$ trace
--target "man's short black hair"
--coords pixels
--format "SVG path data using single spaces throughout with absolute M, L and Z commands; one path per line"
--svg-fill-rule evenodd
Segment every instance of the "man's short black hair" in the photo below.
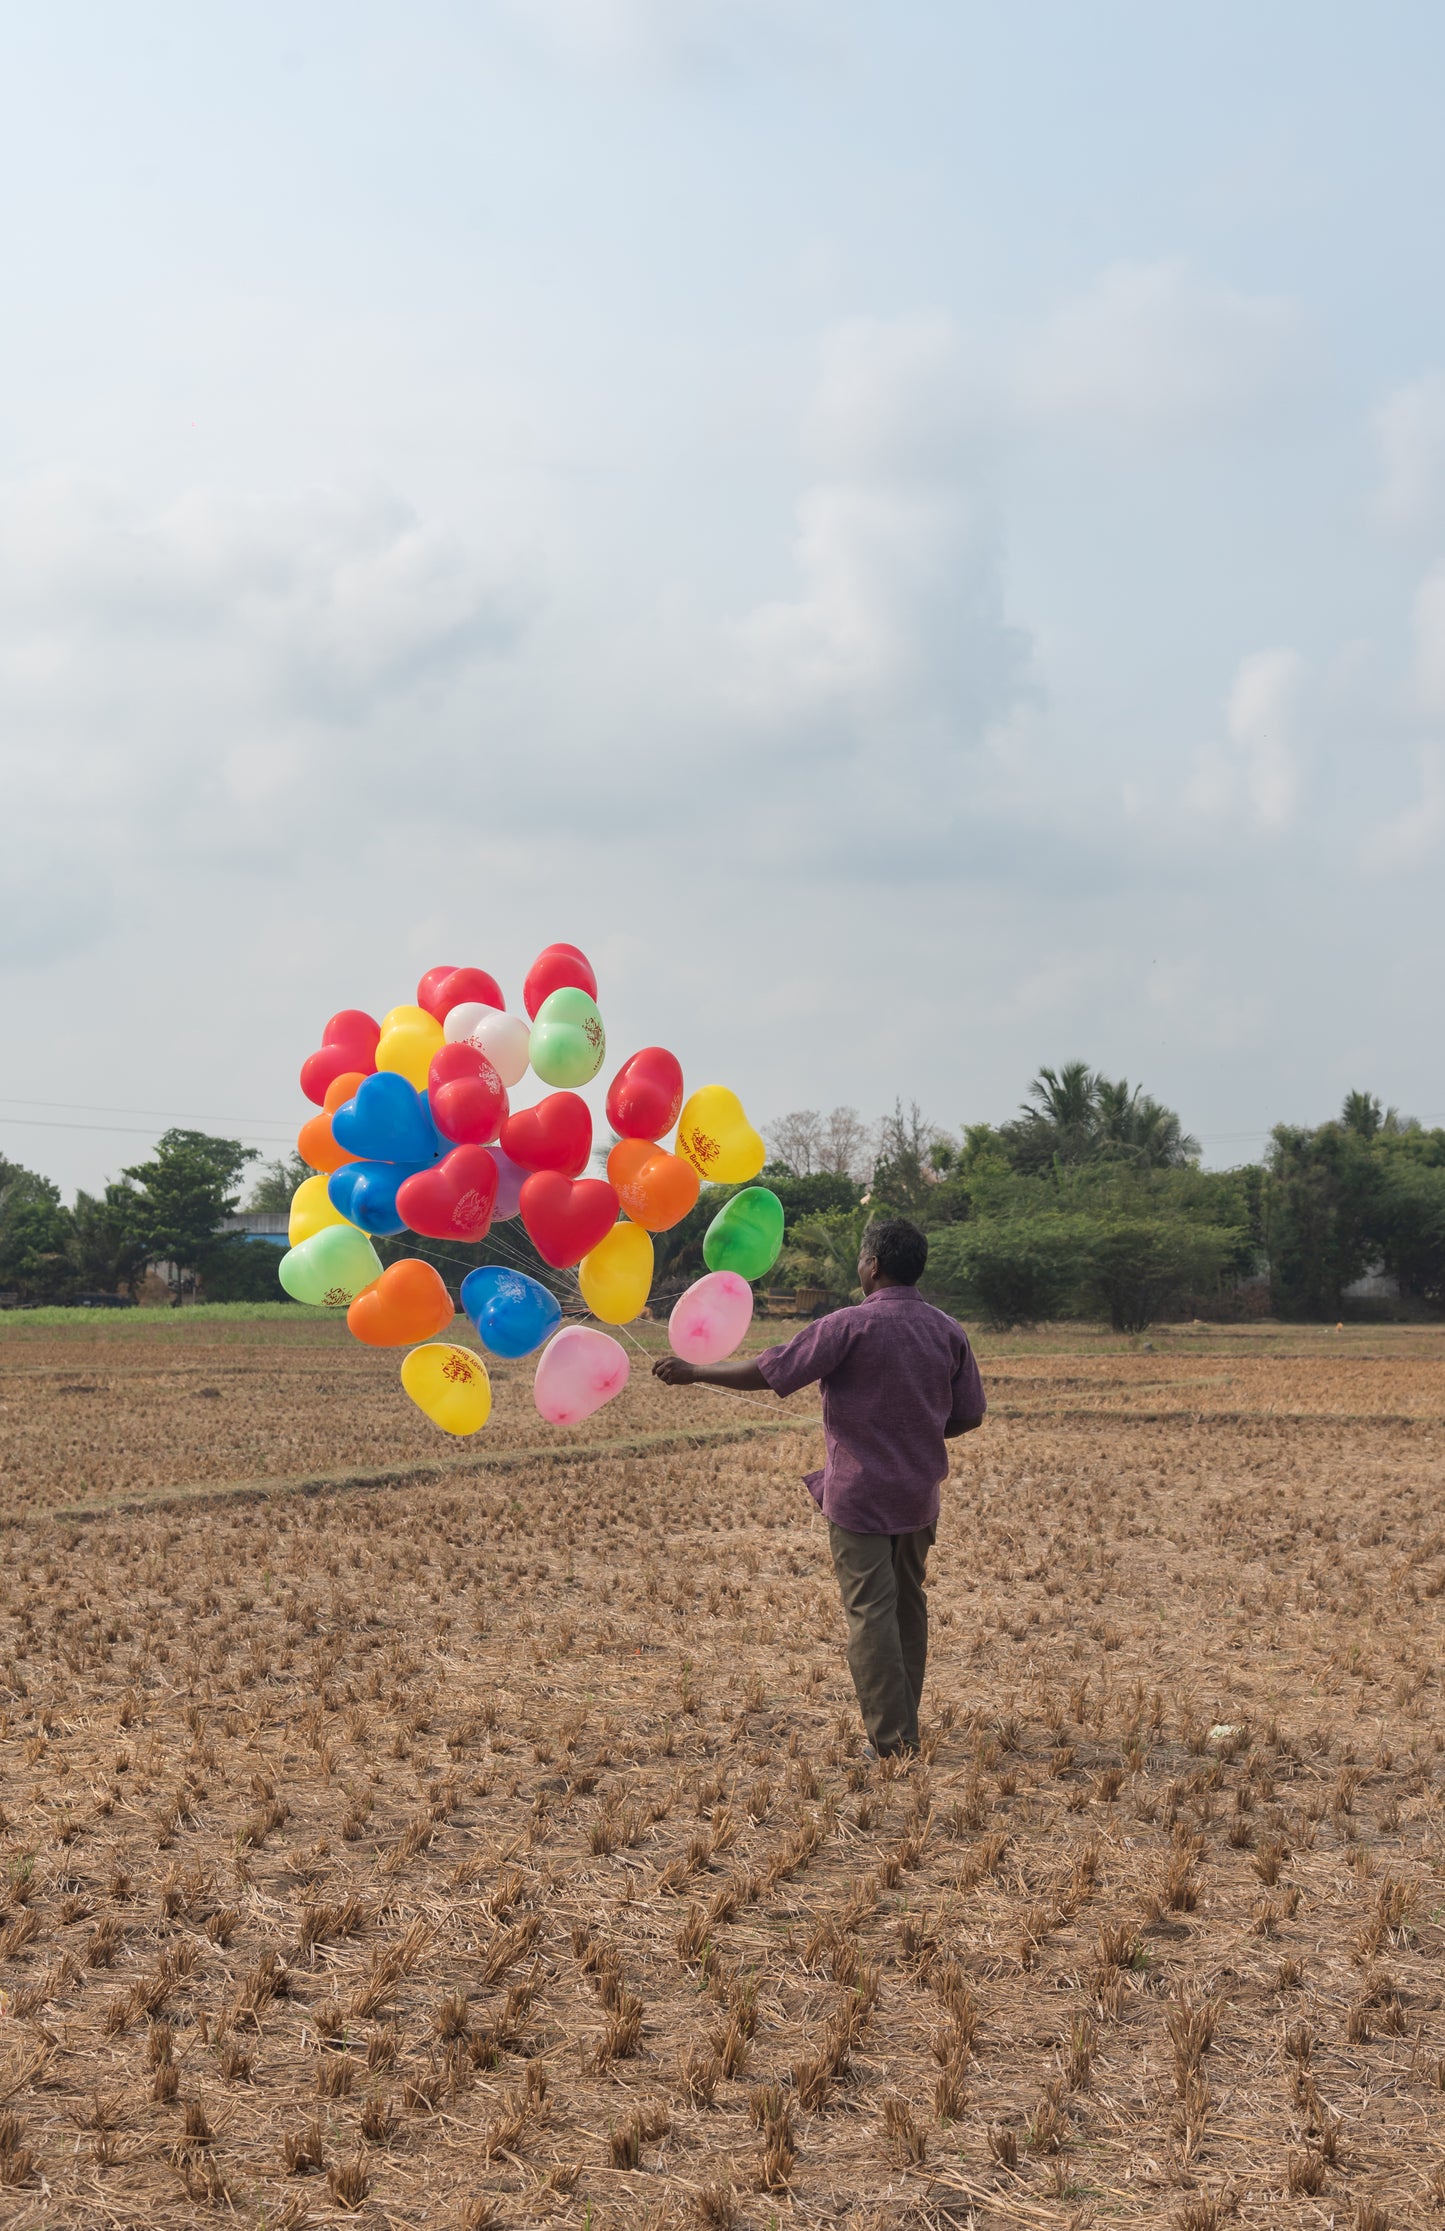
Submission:
M 871 1223 L 864 1233 L 862 1252 L 876 1261 L 879 1270 L 887 1277 L 901 1284 L 915 1285 L 924 1272 L 928 1256 L 928 1242 L 925 1234 L 909 1221 L 900 1217 Z

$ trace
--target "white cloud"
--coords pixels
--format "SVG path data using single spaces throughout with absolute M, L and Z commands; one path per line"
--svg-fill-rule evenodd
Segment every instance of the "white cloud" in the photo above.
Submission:
M 1302 339 L 1301 312 L 1289 299 L 1251 294 L 1202 278 L 1180 259 L 1114 264 L 1086 291 L 1059 306 L 1020 351 L 1015 390 L 1015 406 L 1026 420 L 1075 432 L 1158 436 L 1195 435 L 1235 426 L 1280 397 L 1298 369 Z
M 1403 531 L 1429 527 L 1445 515 L 1445 374 L 1436 373 L 1398 387 L 1389 394 L 1374 415 L 1373 428 L 1381 468 L 1377 507 L 1386 526 Z
M 1186 793 L 1186 806 L 1203 817 L 1239 819 L 1263 834 L 1281 831 L 1293 820 L 1300 799 L 1305 741 L 1304 703 L 1307 669 L 1301 656 L 1290 648 L 1276 648 L 1252 654 L 1241 661 L 1226 700 L 1225 720 L 1229 744 L 1211 748 L 1202 757 Z
M 978 747 L 991 723 L 1006 716 L 1022 690 L 1027 642 L 1003 617 L 999 540 L 975 461 L 959 340 L 950 320 L 927 318 L 851 321 L 827 336 L 821 380 L 807 417 L 803 445 L 822 476 L 802 492 L 796 507 L 797 594 L 756 606 L 731 633 L 726 664 L 735 703 L 762 724 L 823 723 L 836 748 L 887 750 L 891 787 L 908 786 L 910 755 L 919 774 L 940 773 L 952 755 Z
M 941 471 L 954 478 L 966 463 L 973 469 L 989 407 L 955 319 L 938 310 L 891 318 L 855 317 L 838 322 L 822 338 L 820 380 L 807 410 L 803 432 L 806 450 L 820 474 L 929 479 Z
M 774 68 L 781 58 L 776 45 L 780 33 L 802 36 L 811 45 L 823 20 L 814 0 L 508 0 L 510 12 L 525 32 L 562 61 L 572 65 L 611 64 L 674 67 L 701 63 L 765 61 Z
M 1377 872 L 1410 872 L 1429 862 L 1445 842 L 1445 751 L 1438 747 L 1423 747 L 1418 755 L 1419 791 L 1415 801 L 1375 831 L 1364 846 L 1365 867 Z
M 426 722 L 457 677 L 513 644 L 520 626 L 516 598 L 499 590 L 494 571 L 460 542 L 381 494 L 244 504 L 197 491 L 161 511 L 55 477 L 0 487 L 0 758 L 5 786 L 6 925 L 36 950 L 73 942 L 73 922 L 93 933 L 141 867 L 177 857 L 224 859 L 251 845 L 277 865 L 306 839 L 338 842 L 384 807 L 387 759 L 408 767 L 397 729 Z M 42 831 L 53 861 L 41 902 L 23 880 Z
M 1434 568 L 1421 583 L 1414 601 L 1414 694 L 1419 707 L 1428 716 L 1445 718 L 1445 562 Z

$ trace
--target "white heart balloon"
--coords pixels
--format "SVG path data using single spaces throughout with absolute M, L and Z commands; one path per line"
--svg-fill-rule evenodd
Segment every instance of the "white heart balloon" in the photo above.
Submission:
M 443 1021 L 444 1036 L 448 1043 L 464 1042 L 469 1040 L 472 1031 L 483 1017 L 500 1012 L 482 1003 L 474 1002 L 462 1002 L 450 1008 Z
M 528 1021 L 496 1009 L 484 1008 L 472 1028 L 467 1034 L 469 1042 L 485 1054 L 509 1089 L 520 1083 L 529 1068 L 531 1031 Z

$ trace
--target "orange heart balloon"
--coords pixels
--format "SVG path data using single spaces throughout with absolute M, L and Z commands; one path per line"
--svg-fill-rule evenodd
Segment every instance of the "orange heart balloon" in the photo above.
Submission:
M 361 1072 L 349 1072 L 336 1078 L 326 1089 L 322 1111 L 308 1120 L 298 1133 L 297 1150 L 301 1157 L 313 1170 L 330 1173 L 359 1158 L 337 1144 L 331 1131 L 331 1117 L 337 1108 L 354 1095 L 364 1079 Z
M 413 1257 L 393 1263 L 352 1301 L 347 1314 L 348 1329 L 363 1343 L 379 1347 L 409 1345 L 428 1340 L 451 1325 L 455 1306 L 441 1277 L 431 1265 Z
M 677 1224 L 696 1203 L 700 1188 L 699 1174 L 681 1158 L 646 1139 L 624 1138 L 613 1147 L 608 1157 L 608 1175 L 624 1212 L 633 1222 L 650 1232 L 662 1232 Z

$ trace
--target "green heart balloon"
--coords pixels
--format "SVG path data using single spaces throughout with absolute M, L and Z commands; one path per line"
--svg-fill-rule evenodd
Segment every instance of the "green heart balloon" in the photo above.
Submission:
M 727 1202 L 709 1224 L 703 1240 L 703 1256 L 709 1271 L 730 1271 L 750 1282 L 764 1277 L 778 1259 L 784 1237 L 784 1211 L 778 1196 L 767 1188 L 753 1186 L 740 1191 Z
M 355 1296 L 381 1276 L 383 1265 L 366 1235 L 350 1223 L 325 1227 L 283 1255 L 278 1273 L 282 1286 L 295 1300 L 313 1306 L 348 1307 Z
M 599 1072 L 605 1058 L 606 1040 L 601 1015 L 593 999 L 577 987 L 564 987 L 551 994 L 539 1008 L 530 1033 L 530 1061 L 535 1074 L 544 1082 L 555 1087 L 573 1089 L 587 1083 Z

